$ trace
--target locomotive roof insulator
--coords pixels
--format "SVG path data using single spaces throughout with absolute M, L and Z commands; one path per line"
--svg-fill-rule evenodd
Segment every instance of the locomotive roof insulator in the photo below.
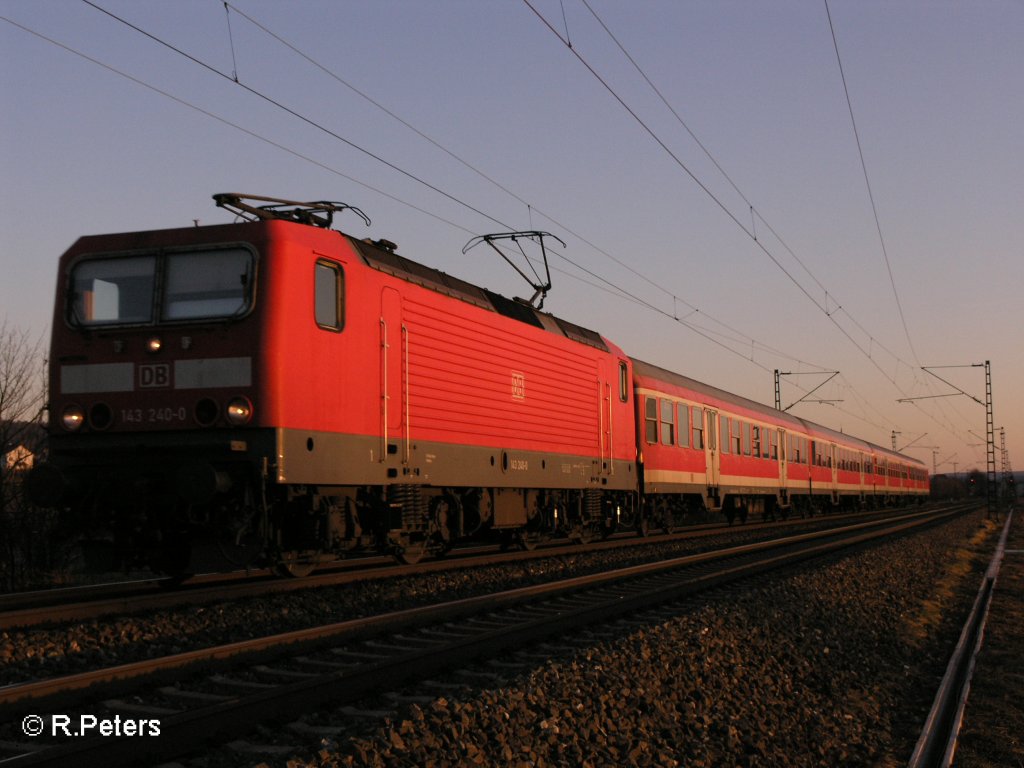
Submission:
M 241 218 L 248 221 L 271 220 L 285 220 L 323 228 L 330 228 L 333 222 L 334 214 L 347 210 L 351 211 L 361 218 L 368 227 L 371 222 L 369 217 L 357 207 L 336 201 L 314 201 L 304 202 L 239 193 L 220 193 L 212 195 L 216 205 L 231 211 Z M 246 201 L 265 203 L 265 205 L 253 205 Z
M 519 300 L 538 310 L 542 309 L 545 297 L 552 286 L 544 238 L 549 237 L 559 242 L 564 248 L 567 244 L 558 237 L 550 233 L 542 231 L 515 231 L 513 232 L 495 233 L 474 237 L 463 247 L 462 252 L 466 252 L 480 243 L 485 242 L 501 256 L 534 290 L 533 296 L 528 300 Z M 528 275 L 501 249 L 494 243 L 501 240 L 509 240 L 517 246 L 524 261 L 529 267 L 533 274 L 532 278 Z M 526 255 L 520 242 L 521 239 L 528 239 L 539 244 L 542 258 L 545 277 L 541 278 L 530 257 Z M 535 303 L 539 296 L 539 303 Z

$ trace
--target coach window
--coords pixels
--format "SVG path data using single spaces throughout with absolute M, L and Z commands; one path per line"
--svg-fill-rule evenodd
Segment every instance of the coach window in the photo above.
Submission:
M 665 445 L 673 445 L 675 441 L 675 429 L 674 418 L 675 406 L 673 402 L 668 400 L 660 400 L 661 422 L 661 442 Z
M 656 398 L 647 397 L 645 401 L 645 438 L 647 443 L 658 443 L 658 402 Z
M 696 449 L 704 449 L 703 419 L 703 411 L 700 407 L 694 406 L 692 412 L 692 447 Z
M 760 427 L 754 424 L 751 428 L 752 454 L 754 458 L 761 458 L 761 434 Z
M 680 403 L 678 407 L 678 419 L 677 434 L 678 444 L 682 447 L 688 447 L 690 436 L 689 415 L 689 408 L 686 404 Z
M 729 420 L 727 416 L 719 415 L 719 428 L 718 432 L 721 444 L 721 454 L 729 454 L 731 450 L 730 439 Z
M 732 444 L 731 442 L 732 452 L 736 455 L 740 455 L 742 451 L 742 429 L 740 420 L 736 419 L 730 419 L 732 433 L 731 431 Z
M 315 266 L 315 319 L 318 326 L 327 330 L 340 331 L 344 324 L 344 275 L 340 265 L 333 263 L 318 261 Z
M 626 362 L 620 361 L 618 364 L 619 400 L 624 403 L 628 401 L 628 370 Z
M 744 455 L 749 456 L 751 455 L 751 425 L 747 422 L 743 422 L 742 426 L 743 450 Z

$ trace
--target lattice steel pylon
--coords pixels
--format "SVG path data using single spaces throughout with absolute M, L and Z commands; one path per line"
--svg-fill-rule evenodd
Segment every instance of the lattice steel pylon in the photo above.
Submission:
M 986 448 L 987 458 L 986 491 L 987 512 L 990 517 L 999 516 L 996 503 L 997 495 L 995 461 L 994 424 L 993 409 L 991 363 L 987 360 L 982 364 L 922 367 L 924 371 L 951 387 L 961 394 L 969 397 L 980 405 L 984 405 L 986 412 Z M 985 367 L 985 398 L 984 402 L 943 378 L 934 372 L 933 368 L 963 368 L 966 367 Z M 918 397 L 900 398 L 897 402 L 908 402 L 935 397 L 944 397 L 949 395 L 932 395 L 925 397 Z
M 986 413 L 986 437 L 987 469 L 987 501 L 989 514 L 994 513 L 997 488 L 996 483 L 996 470 L 992 389 L 991 369 L 990 361 L 986 360 L 984 364 L 985 371 Z
M 1005 428 L 1001 427 L 1000 432 L 1001 464 L 1001 489 L 1007 501 L 1011 504 L 1016 498 L 1016 488 L 1012 470 L 1006 445 L 1006 439 Z

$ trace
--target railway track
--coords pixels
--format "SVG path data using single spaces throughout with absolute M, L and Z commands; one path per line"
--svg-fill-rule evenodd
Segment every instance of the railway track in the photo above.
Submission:
M 815 529 L 854 520 L 891 516 L 891 511 L 873 511 L 784 521 L 754 523 L 740 527 L 717 524 L 694 525 L 677 532 L 640 538 L 632 534 L 621 534 L 604 541 L 581 545 L 556 541 L 529 552 L 503 552 L 492 546 L 473 546 L 454 550 L 447 557 L 414 565 L 396 565 L 390 557 L 370 556 L 335 563 L 304 579 L 283 579 L 264 569 L 231 573 L 200 574 L 177 588 L 168 588 L 168 579 L 152 578 L 11 594 L 0 596 L 0 630 L 21 629 L 72 621 L 86 621 L 114 615 L 123 615 L 182 606 L 199 606 L 219 601 L 285 593 L 357 582 L 362 580 L 389 578 L 551 557 L 693 539 L 738 532 L 753 535 L 794 528 Z
M 474 659 L 493 658 L 505 651 L 680 599 L 725 583 L 783 568 L 947 520 L 965 511 L 961 507 L 860 523 L 570 579 L 295 632 L 100 671 L 0 689 L 0 712 L 11 722 L 30 722 L 49 737 L 7 744 L 11 765 L 124 764 L 167 759 L 239 736 L 257 722 L 288 717 L 328 703 L 339 705 Z M 67 728 L 82 730 L 87 716 L 96 721 L 159 721 L 159 736 L 146 739 L 110 736 L 69 737 L 56 730 L 56 712 L 67 713 Z
M 958 642 L 951 657 L 914 751 L 907 768 L 931 768 L 935 766 L 950 766 L 954 759 L 975 665 L 975 658 L 981 647 L 988 613 L 1003 557 L 1013 516 L 1012 511 L 1005 521 L 998 545 L 984 576 L 971 610 L 965 622 Z

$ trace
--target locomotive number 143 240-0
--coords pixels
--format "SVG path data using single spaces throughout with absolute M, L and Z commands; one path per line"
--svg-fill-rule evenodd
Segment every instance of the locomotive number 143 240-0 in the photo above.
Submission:
M 184 422 L 187 417 L 187 409 L 183 406 L 175 407 L 121 408 L 121 421 L 127 423 L 139 423 Z

